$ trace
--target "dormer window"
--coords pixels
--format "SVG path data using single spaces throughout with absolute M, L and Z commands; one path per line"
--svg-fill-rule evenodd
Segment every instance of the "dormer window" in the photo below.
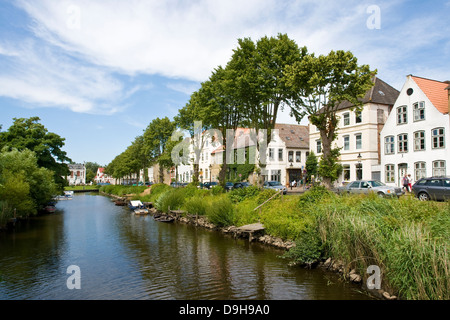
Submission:
M 413 104 L 413 107 L 414 121 L 420 121 L 425 120 L 425 102 L 421 101 L 423 102 L 418 102 Z

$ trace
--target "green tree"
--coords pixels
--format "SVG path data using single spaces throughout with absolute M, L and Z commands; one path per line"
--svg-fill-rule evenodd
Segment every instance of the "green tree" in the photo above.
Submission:
M 278 34 L 278 37 L 263 37 L 255 42 L 248 38 L 238 39 L 238 48 L 234 50 L 231 58 L 226 67 L 233 79 L 231 92 L 234 102 L 242 107 L 241 125 L 253 129 L 252 135 L 257 149 L 259 167 L 264 171 L 266 166 L 266 147 L 269 142 L 280 110 L 298 104 L 298 96 L 291 86 L 287 86 L 286 69 L 302 59 L 307 53 L 306 47 L 301 48 L 285 34 Z
M 164 168 L 168 168 L 169 163 L 167 162 L 165 158 L 160 158 L 166 150 L 166 146 L 176 128 L 175 122 L 173 122 L 167 117 L 162 118 L 157 118 L 152 120 L 144 132 L 143 137 L 143 149 L 146 155 L 147 159 L 149 159 L 149 163 L 159 163 L 159 181 L 162 182 L 164 181 Z
M 9 213 L 16 208 L 18 215 L 26 215 L 35 214 L 47 204 L 58 191 L 53 178 L 53 172 L 45 168 L 40 168 L 37 163 L 37 158 L 34 152 L 27 149 L 20 151 L 14 149 L 9 152 L 6 146 L 0 153 L 0 199 L 7 204 Z
M 317 177 L 318 169 L 318 161 L 317 157 L 314 152 L 311 151 L 308 156 L 305 163 L 305 166 L 307 174 L 307 180 L 310 181 L 311 181 L 311 176 L 313 176 Z
M 336 173 L 342 170 L 336 160 L 339 156 L 339 149 L 332 149 L 332 142 L 336 139 L 339 119 L 336 113 L 340 104 L 347 101 L 353 106 L 352 108 L 360 111 L 362 107 L 362 99 L 367 91 L 373 86 L 373 77 L 377 71 L 371 71 L 368 65 L 358 65 L 356 57 L 349 51 L 332 51 L 327 55 L 321 55 L 315 58 L 314 54 L 306 56 L 300 61 L 287 68 L 287 84 L 293 88 L 302 99 L 298 100 L 299 104 L 291 108 L 292 113 L 299 123 L 306 114 L 311 123 L 319 129 L 322 146 L 322 167 L 321 174 L 324 185 L 328 188 L 332 188 L 332 182 L 337 179 Z
M 86 173 L 86 183 L 89 183 L 94 180 L 96 174 L 99 167 L 101 167 L 101 165 L 95 162 L 87 162 L 85 163 Z
M 14 123 L 8 130 L 0 133 L 0 148 L 8 147 L 8 150 L 16 149 L 20 151 L 27 149 L 35 152 L 38 166 L 46 168 L 54 172 L 54 178 L 56 183 L 62 188 L 66 183 L 64 177 L 71 173 L 70 172 L 65 162 L 71 163 L 71 159 L 67 157 L 67 153 L 62 150 L 65 139 L 54 133 L 50 132 L 40 123 L 40 117 L 32 117 L 27 119 L 23 118 L 14 118 Z

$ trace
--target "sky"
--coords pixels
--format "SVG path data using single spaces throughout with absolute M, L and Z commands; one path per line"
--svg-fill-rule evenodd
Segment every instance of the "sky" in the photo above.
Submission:
M 408 74 L 442 81 L 450 80 L 450 0 L 434 1 L 415 1 L 395 0 L 391 1 L 233 0 L 108 0 L 0 0 L 0 126 L 6 131 L 16 118 L 38 117 L 47 129 L 65 138 L 64 150 L 75 163 L 92 162 L 106 165 L 127 148 L 136 137 L 141 135 L 150 122 L 157 117 L 173 118 L 216 67 L 226 65 L 239 38 L 250 38 L 255 41 L 262 37 L 285 33 L 300 46 L 305 46 L 317 55 L 327 54 L 332 50 L 350 50 L 358 59 L 359 64 L 368 64 L 372 70 L 376 69 L 378 77 L 400 91 Z M 296 123 L 286 111 L 277 118 L 278 123 Z

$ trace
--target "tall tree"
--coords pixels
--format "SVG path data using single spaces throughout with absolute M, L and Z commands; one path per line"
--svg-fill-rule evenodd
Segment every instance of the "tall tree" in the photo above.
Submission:
M 145 131 L 143 135 L 143 142 L 144 148 L 146 155 L 149 160 L 149 163 L 159 163 L 159 181 L 162 182 L 164 181 L 164 168 L 167 168 L 168 163 L 164 160 L 160 161 L 160 156 L 165 152 L 167 144 L 176 128 L 175 123 L 171 121 L 168 117 L 162 118 L 157 118 L 153 120 L 148 126 Z
M 16 149 L 20 151 L 27 149 L 35 152 L 38 166 L 46 168 L 54 172 L 54 178 L 56 183 L 61 187 L 67 182 L 63 177 L 67 176 L 70 172 L 66 163 L 72 161 L 62 149 L 65 139 L 54 133 L 50 132 L 40 123 L 40 117 L 32 117 L 27 119 L 23 118 L 14 118 L 14 123 L 8 130 L 0 133 L 0 148 L 7 146 L 9 150 Z
M 253 138 L 257 147 L 259 167 L 264 171 L 266 164 L 265 158 L 267 145 L 270 141 L 279 111 L 298 104 L 300 98 L 291 86 L 287 85 L 286 71 L 288 67 L 302 60 L 307 54 L 306 47 L 299 48 L 297 44 L 285 34 L 278 34 L 278 37 L 264 37 L 255 42 L 248 38 L 238 40 L 239 47 L 234 50 L 232 57 L 227 66 L 235 79 L 233 92 L 234 100 L 244 108 L 242 124 L 254 130 Z
M 339 119 L 336 113 L 340 104 L 346 101 L 350 102 L 357 111 L 362 109 L 362 99 L 367 91 L 373 86 L 372 79 L 377 70 L 371 71 L 368 65 L 358 65 L 356 57 L 350 51 L 332 51 L 327 55 L 321 55 L 317 57 L 312 54 L 305 57 L 287 68 L 288 79 L 287 84 L 293 88 L 301 98 L 298 104 L 290 109 L 299 123 L 306 114 L 311 123 L 319 129 L 323 153 L 319 165 L 319 173 L 325 186 L 331 189 L 333 181 L 337 179 L 340 165 L 337 161 L 339 154 L 339 149 L 332 149 L 332 142 L 336 139 Z

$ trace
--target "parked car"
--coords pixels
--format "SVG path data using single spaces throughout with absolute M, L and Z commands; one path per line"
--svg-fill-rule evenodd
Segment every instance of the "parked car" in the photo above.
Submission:
M 279 191 L 283 190 L 283 194 L 286 194 L 287 192 L 287 188 L 284 186 L 278 181 L 265 181 L 263 187 L 265 189 L 272 189 L 278 191 Z
M 203 188 L 210 189 L 213 187 L 218 185 L 218 183 L 216 182 L 207 182 L 203 183 Z
M 450 200 L 450 178 L 444 177 L 431 177 L 419 179 L 412 187 L 412 191 L 416 197 L 420 200 L 424 201 L 431 200 Z
M 245 188 L 251 186 L 251 184 L 247 182 L 237 182 L 239 183 L 235 183 L 233 187 L 235 189 Z
M 225 191 L 227 191 L 227 192 L 232 190 L 234 187 L 234 183 L 230 182 L 226 182 L 225 187 Z
M 404 194 L 403 188 L 389 186 L 379 181 L 375 180 L 360 180 L 351 182 L 344 186 L 337 187 L 337 192 L 340 194 L 351 193 L 360 194 L 364 194 L 375 193 L 380 196 L 383 197 L 391 196 L 395 196 L 399 197 Z
M 176 188 L 183 187 L 182 183 L 180 182 L 171 182 L 170 186 Z

